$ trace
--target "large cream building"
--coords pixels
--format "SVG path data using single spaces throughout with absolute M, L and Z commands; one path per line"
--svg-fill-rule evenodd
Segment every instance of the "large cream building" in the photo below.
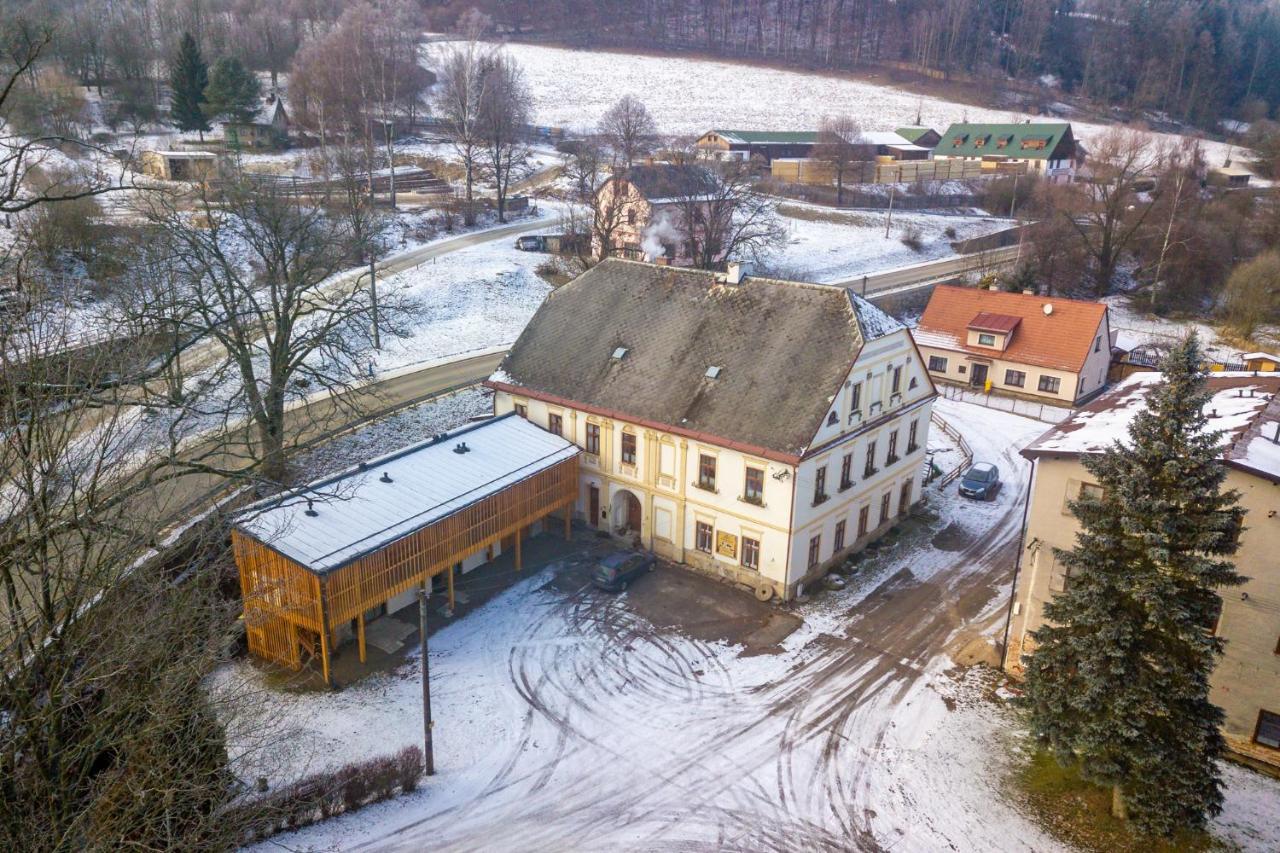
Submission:
M 891 317 L 842 288 L 743 276 L 735 264 L 727 275 L 610 258 L 549 296 L 488 384 L 495 389 L 495 413 L 516 412 L 582 447 L 578 518 L 675 561 L 753 588 L 760 597 L 791 598 L 839 559 L 862 548 L 894 525 L 919 499 L 931 408 L 935 392 L 908 332 Z
M 1250 579 L 1242 586 L 1222 590 L 1223 608 L 1214 632 L 1226 640 L 1225 653 L 1212 678 L 1212 700 L 1226 711 L 1224 733 L 1235 752 L 1280 767 L 1280 561 L 1280 443 L 1276 440 L 1280 424 L 1280 376 L 1220 373 L 1209 376 L 1211 428 L 1226 431 L 1224 460 L 1229 470 L 1225 488 L 1238 490 L 1246 516 L 1235 559 L 1239 572 Z M 1131 416 L 1143 407 L 1147 390 L 1162 377 L 1157 372 L 1133 375 L 1062 424 L 1048 431 L 1022 452 L 1034 465 L 1021 567 L 1016 580 L 1005 667 L 1015 675 L 1021 673 L 1024 657 L 1035 647 L 1031 632 L 1044 624 L 1043 605 L 1072 582 L 1066 568 L 1056 559 L 1054 549 L 1071 549 L 1080 526 L 1067 505 L 1084 490 L 1098 488 L 1082 464 L 1083 456 L 1100 453 L 1112 440 L 1124 438 Z

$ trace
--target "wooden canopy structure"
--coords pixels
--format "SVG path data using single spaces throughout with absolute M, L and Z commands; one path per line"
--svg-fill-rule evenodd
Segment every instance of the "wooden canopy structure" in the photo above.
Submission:
M 361 662 L 365 662 L 365 613 L 445 572 L 452 608 L 454 569 L 462 560 L 506 540 L 514 540 L 516 568 L 520 569 L 522 534 L 527 527 L 555 512 L 563 512 L 566 537 L 578 486 L 578 450 L 573 444 L 510 414 L 413 446 L 251 508 L 232 531 L 233 551 L 240 575 L 249 650 L 255 656 L 296 670 L 302 667 L 304 651 L 319 655 L 326 684 L 338 628 L 355 621 Z

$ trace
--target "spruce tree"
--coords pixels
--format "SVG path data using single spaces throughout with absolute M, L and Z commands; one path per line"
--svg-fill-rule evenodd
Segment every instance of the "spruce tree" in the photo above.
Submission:
M 202 107 L 205 89 L 208 83 L 208 68 L 197 44 L 191 33 L 184 33 L 170 67 L 171 107 L 171 121 L 181 131 L 198 131 L 202 141 L 204 132 L 211 129 Z
M 1222 809 L 1221 781 L 1217 763 L 1225 745 L 1219 729 L 1224 713 L 1209 701 L 1209 680 L 1223 645 L 1211 632 L 1222 602 L 1216 589 L 1244 582 L 1231 561 L 1241 521 L 1237 493 L 1223 488 L 1227 470 L 1220 460 L 1222 432 L 1209 430 L 1205 406 L 1211 396 L 1205 387 L 1199 342 L 1193 334 L 1172 351 L 1162 365 L 1163 376 L 1129 426 L 1128 439 L 1081 461 L 1102 488 L 1101 496 L 1082 495 L 1069 506 L 1083 525 L 1072 550 L 1055 549 L 1055 557 L 1068 568 L 1069 586 L 1045 606 L 1046 625 L 1031 634 L 1037 644 L 1027 666 L 1023 703 L 1032 733 L 1046 743 L 1063 765 L 1077 764 L 1086 780 L 1112 787 L 1114 812 L 1132 817 L 1138 830 L 1163 835 L 1201 827 Z
M 244 123 L 251 121 L 260 111 L 260 84 L 256 77 L 235 57 L 220 57 L 213 65 L 209 73 L 208 84 L 204 91 L 205 104 L 204 112 L 207 117 L 221 117 L 233 122 Z

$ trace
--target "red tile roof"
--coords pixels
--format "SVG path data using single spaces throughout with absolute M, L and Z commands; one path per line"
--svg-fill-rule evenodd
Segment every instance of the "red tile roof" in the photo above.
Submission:
M 982 331 L 1002 333 L 1012 332 L 1022 320 L 1018 317 L 992 313 L 984 311 L 979 313 L 968 323 L 968 328 Z
M 1103 303 L 1035 295 L 999 292 L 976 288 L 941 285 L 935 289 L 915 331 L 915 339 L 920 346 L 991 356 L 992 350 L 987 347 L 972 347 L 967 344 L 969 327 L 983 315 L 1019 320 L 1008 345 L 999 357 L 1008 361 L 1079 373 L 1084 366 L 1107 310 Z M 1044 309 L 1047 305 L 1053 308 L 1048 314 Z

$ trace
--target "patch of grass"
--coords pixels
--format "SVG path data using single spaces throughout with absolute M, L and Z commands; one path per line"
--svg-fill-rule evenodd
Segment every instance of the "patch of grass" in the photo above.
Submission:
M 780 216 L 807 221 L 831 223 L 859 227 L 869 227 L 878 224 L 876 220 L 868 216 L 859 214 L 820 209 L 811 207 L 782 203 L 777 206 L 777 212 Z
M 1076 767 L 1063 767 L 1047 752 L 1037 750 L 1016 774 L 1014 781 L 1039 823 L 1050 833 L 1067 844 L 1092 853 L 1199 853 L 1203 851 L 1226 851 L 1234 849 L 1206 833 L 1181 833 L 1169 840 L 1139 834 L 1127 823 L 1111 816 L 1111 791 L 1083 780 Z

